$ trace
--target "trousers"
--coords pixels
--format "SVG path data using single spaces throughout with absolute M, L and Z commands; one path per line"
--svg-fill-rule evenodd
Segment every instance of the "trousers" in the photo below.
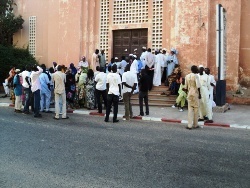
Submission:
M 62 118 L 66 118 L 67 117 L 66 106 L 66 93 L 62 93 L 62 94 L 55 93 L 55 114 L 56 112 L 55 118 L 59 118 L 60 109 L 60 105 L 59 104 L 61 99 L 62 105 Z
M 139 94 L 139 101 L 140 111 L 140 115 L 142 116 L 144 115 L 143 106 L 143 99 L 145 104 L 146 110 L 146 115 L 149 115 L 149 111 L 148 98 L 148 92 L 146 92 L 140 91 Z
M 109 117 L 111 109 L 112 103 L 114 108 L 113 117 L 113 121 L 116 121 L 117 119 L 118 108 L 119 96 L 117 95 L 112 94 L 108 94 L 107 101 L 107 105 L 106 114 L 105 121 L 109 121 Z
M 133 117 L 133 113 L 131 103 L 131 92 L 125 92 L 127 93 L 123 93 L 123 98 L 125 110 L 125 116 L 126 120 L 129 120 L 131 116 L 132 117 Z

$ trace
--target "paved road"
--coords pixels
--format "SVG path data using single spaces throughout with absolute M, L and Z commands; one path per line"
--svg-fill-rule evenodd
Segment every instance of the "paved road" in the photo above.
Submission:
M 35 119 L 31 115 L 15 114 L 12 108 L 0 108 L 0 188 L 14 188 L 18 187 L 29 188 L 57 188 L 61 187 L 104 188 L 159 188 L 188 188 L 215 187 L 250 188 L 250 131 L 232 129 L 206 127 L 190 131 L 185 129 L 183 125 L 173 124 L 156 123 L 133 120 L 129 123 L 123 121 L 116 124 L 103 122 L 103 117 L 95 117 L 69 114 L 70 120 L 52 120 L 52 114 L 44 114 L 43 119 Z

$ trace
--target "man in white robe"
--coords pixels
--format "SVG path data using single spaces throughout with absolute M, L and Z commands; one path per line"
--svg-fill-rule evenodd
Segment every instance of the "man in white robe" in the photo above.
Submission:
M 161 68 L 161 76 L 162 74 L 161 82 L 164 83 L 165 83 L 167 76 L 167 60 L 168 56 L 167 49 L 165 48 L 163 48 L 162 55 L 163 53 L 164 61 Z
M 164 63 L 164 55 L 161 53 L 156 51 L 155 54 L 155 64 L 154 69 L 155 67 L 154 72 L 153 85 L 156 86 L 160 86 L 161 84 L 161 68 Z
M 133 55 L 133 61 L 130 67 L 130 72 L 134 74 L 136 78 L 137 84 L 138 82 L 138 76 L 137 76 L 139 72 L 138 69 L 138 62 L 136 58 L 138 57 L 135 55 Z M 135 94 L 139 92 L 138 88 L 138 84 L 136 88 L 133 93 L 134 94 Z
M 171 75 L 174 69 L 176 64 L 178 64 L 178 60 L 176 55 L 177 51 L 173 48 L 172 48 L 169 55 L 168 54 L 167 61 L 167 65 L 168 63 L 167 68 L 167 76 Z
M 151 52 L 151 49 L 149 48 L 148 47 L 147 53 L 145 57 L 145 64 L 146 64 L 145 68 L 150 80 L 149 87 L 149 92 L 152 88 L 153 84 L 154 71 L 155 57 Z
M 80 62 L 78 64 L 78 71 L 81 71 L 81 67 L 89 68 L 89 65 L 87 61 L 86 62 L 86 57 L 84 56 L 82 56 L 82 58 Z
M 200 71 L 199 76 L 201 86 L 200 90 L 201 92 L 201 96 L 199 112 L 199 121 L 204 121 L 204 118 L 205 120 L 207 115 L 208 120 L 211 120 L 212 122 L 212 115 L 210 110 L 209 109 L 209 91 L 210 83 L 208 75 L 205 73 L 204 68 L 205 67 L 200 67 Z
M 213 115 L 212 109 L 215 105 L 216 107 L 216 105 L 213 99 L 213 95 L 214 87 L 216 86 L 216 82 L 213 75 L 210 74 L 210 70 L 209 68 L 205 68 L 205 73 L 208 75 L 209 79 L 209 104 L 208 108 L 209 112 L 208 114 L 211 114 L 212 117 Z M 213 122 L 211 117 L 211 121 L 210 119 L 204 122 L 209 123 L 213 123 Z

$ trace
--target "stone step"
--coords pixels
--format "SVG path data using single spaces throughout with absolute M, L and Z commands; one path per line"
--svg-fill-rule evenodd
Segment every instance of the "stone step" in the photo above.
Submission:
M 175 103 L 163 103 L 165 104 L 161 103 L 157 103 L 149 102 L 149 107 L 152 106 L 165 107 L 170 107 Z M 139 102 L 137 103 L 131 102 L 131 105 L 135 106 L 139 106 Z M 143 104 L 144 106 L 144 103 Z
M 150 97 L 148 98 L 150 102 L 151 101 L 166 102 L 171 101 L 171 102 L 176 100 L 176 97 L 166 98 L 168 97 L 163 98 L 165 97 L 157 97 L 159 98 L 154 97 Z M 139 101 L 139 98 L 134 97 L 130 99 L 132 100 L 130 101 Z
M 148 96 L 150 98 L 159 98 L 167 100 L 172 99 L 176 99 L 177 96 L 175 95 L 163 95 L 155 93 L 149 93 Z M 138 99 L 138 94 L 133 94 L 135 95 L 132 95 L 131 99 Z
M 168 91 L 168 88 L 164 87 L 166 88 L 158 88 L 154 89 L 154 88 L 150 91 L 149 92 L 149 93 L 154 92 L 164 92 Z
M 168 100 L 160 98 L 149 98 L 149 100 L 148 98 L 149 102 L 156 103 L 165 103 L 163 104 L 168 103 L 172 103 L 170 104 L 175 103 L 176 100 L 174 99 L 168 99 Z M 137 98 L 131 98 L 131 102 L 139 102 L 139 99 Z

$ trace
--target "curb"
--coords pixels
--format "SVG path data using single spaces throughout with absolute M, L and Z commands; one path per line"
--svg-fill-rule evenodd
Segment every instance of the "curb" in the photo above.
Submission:
M 186 120 L 170 119 L 164 118 L 160 118 L 144 116 L 135 116 L 132 118 L 136 120 L 149 121 L 161 122 L 170 123 L 175 123 L 186 124 L 189 122 Z M 198 125 L 203 126 L 220 127 L 229 128 L 233 128 L 246 129 L 250 130 L 250 125 L 231 124 L 215 123 L 210 123 L 198 122 Z M 105 115 L 105 113 L 101 113 L 85 110 L 77 110 L 69 109 L 68 108 L 67 113 L 71 113 L 78 114 L 95 116 L 104 117 Z M 0 107 L 14 107 L 14 104 L 6 103 L 0 103 Z M 123 114 L 117 114 L 117 117 L 123 118 Z M 113 117 L 113 114 L 110 114 L 110 117 Z M 51 110 L 54 111 L 53 107 Z

